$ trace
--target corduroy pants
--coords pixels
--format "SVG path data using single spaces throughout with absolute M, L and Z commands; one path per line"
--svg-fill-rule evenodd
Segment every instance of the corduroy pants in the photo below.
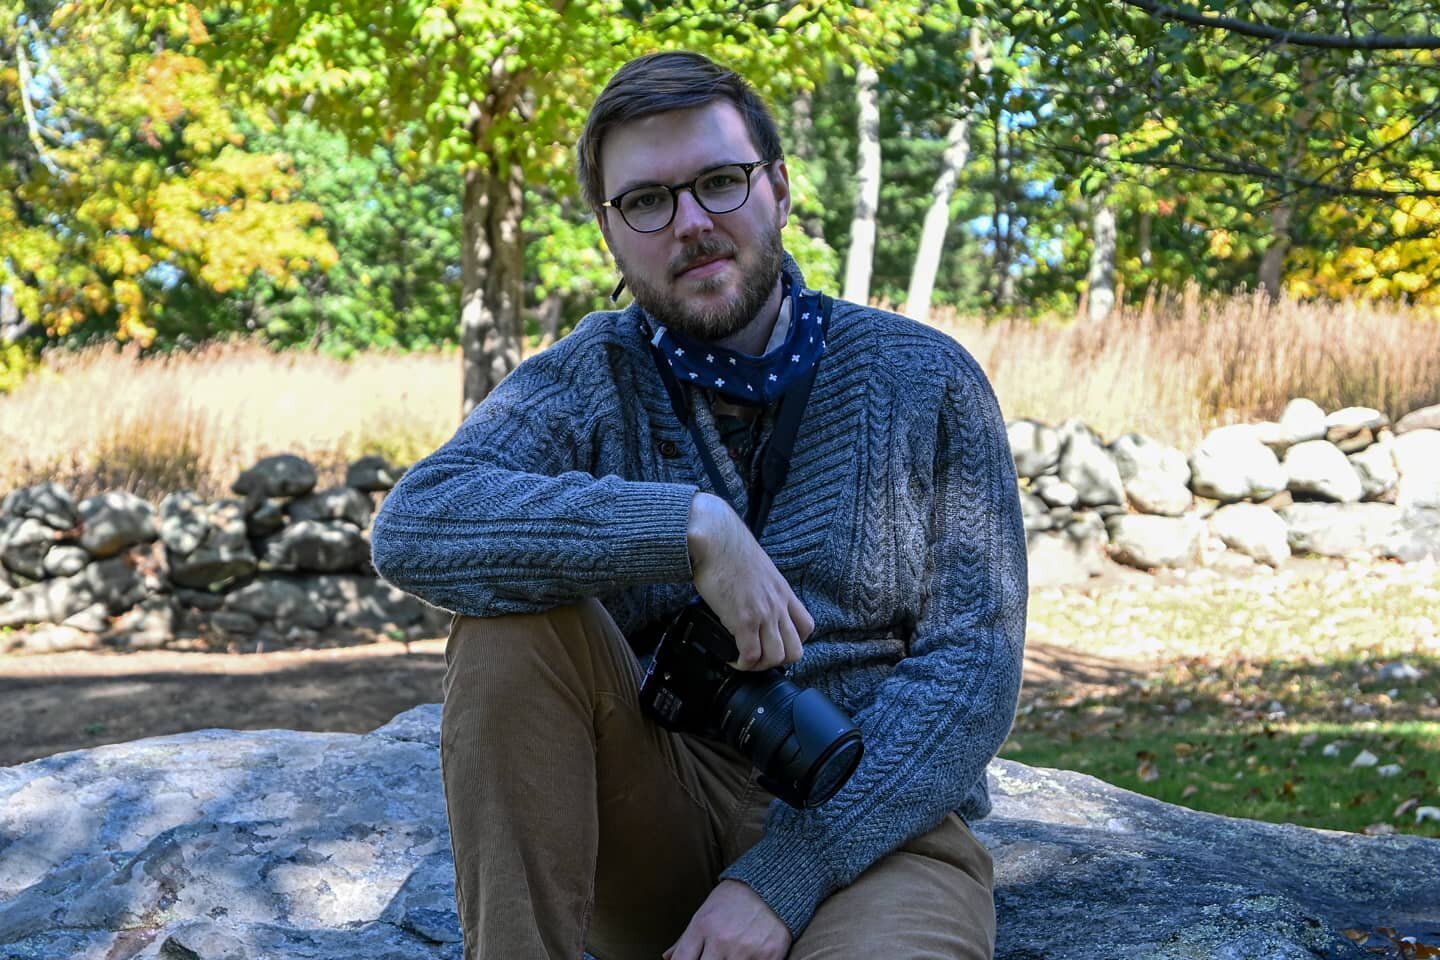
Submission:
M 641 669 L 620 631 L 597 600 L 537 614 L 455 619 L 448 642 L 441 754 L 467 960 L 579 960 L 586 944 L 599 960 L 655 960 L 678 939 L 724 869 L 761 836 L 771 796 L 757 785 L 750 763 L 722 743 L 666 731 L 643 715 L 637 702 Z M 828 897 L 791 949 L 789 960 L 987 960 L 992 956 L 995 927 L 990 856 L 959 817 L 951 813 L 938 827 L 878 861 L 851 885 Z

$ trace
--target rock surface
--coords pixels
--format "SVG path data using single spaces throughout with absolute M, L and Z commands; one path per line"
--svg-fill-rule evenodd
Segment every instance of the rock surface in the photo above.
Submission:
M 133 958 L 137 960 L 355 960 L 451 960 L 461 955 L 438 761 L 438 706 L 411 709 L 372 734 L 206 731 L 96 748 L 0 769 L 0 942 L 5 960 Z M 1440 937 L 1440 841 L 1409 837 L 1366 838 L 1199 814 L 1132 794 L 1082 775 L 996 761 L 990 769 L 995 812 L 976 827 L 995 855 L 1000 960 L 1139 960 L 1271 960 L 1374 957 L 1340 931 L 1388 926 L 1431 943 Z

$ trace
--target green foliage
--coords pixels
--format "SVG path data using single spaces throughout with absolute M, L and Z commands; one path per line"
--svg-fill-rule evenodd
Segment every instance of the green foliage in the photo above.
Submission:
M 29 377 L 43 368 L 39 351 L 31 340 L 0 344 L 0 395 L 11 393 Z

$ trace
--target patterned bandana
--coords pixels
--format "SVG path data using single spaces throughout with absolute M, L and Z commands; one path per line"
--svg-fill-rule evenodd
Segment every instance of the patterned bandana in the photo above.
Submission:
M 787 276 L 791 304 L 789 329 L 783 343 L 761 356 L 745 354 L 692 338 L 661 325 L 657 327 L 652 343 L 659 355 L 663 356 L 679 381 L 692 383 L 717 393 L 736 403 L 764 407 L 780 397 L 818 362 L 826 346 L 822 331 L 820 296 Z

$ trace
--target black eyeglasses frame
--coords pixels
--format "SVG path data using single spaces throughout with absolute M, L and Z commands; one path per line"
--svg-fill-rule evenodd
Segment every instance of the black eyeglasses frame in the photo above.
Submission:
M 727 162 L 707 168 L 688 181 L 672 185 L 658 184 L 642 184 L 625 191 L 603 202 L 600 207 L 615 209 L 627 227 L 636 233 L 647 234 L 663 231 L 671 225 L 678 210 L 679 191 L 689 190 L 698 205 L 709 214 L 721 215 L 743 208 L 753 191 L 753 171 L 776 162 L 775 158 L 745 162 Z M 738 167 L 743 171 L 746 183 L 746 194 L 739 204 L 727 210 L 717 211 L 710 209 L 700 197 L 695 188 L 698 181 L 707 175 L 728 167 Z M 636 191 L 652 189 L 662 187 L 669 192 L 671 203 L 670 217 L 661 226 L 647 230 L 639 229 L 629 222 L 619 205 L 625 196 Z

